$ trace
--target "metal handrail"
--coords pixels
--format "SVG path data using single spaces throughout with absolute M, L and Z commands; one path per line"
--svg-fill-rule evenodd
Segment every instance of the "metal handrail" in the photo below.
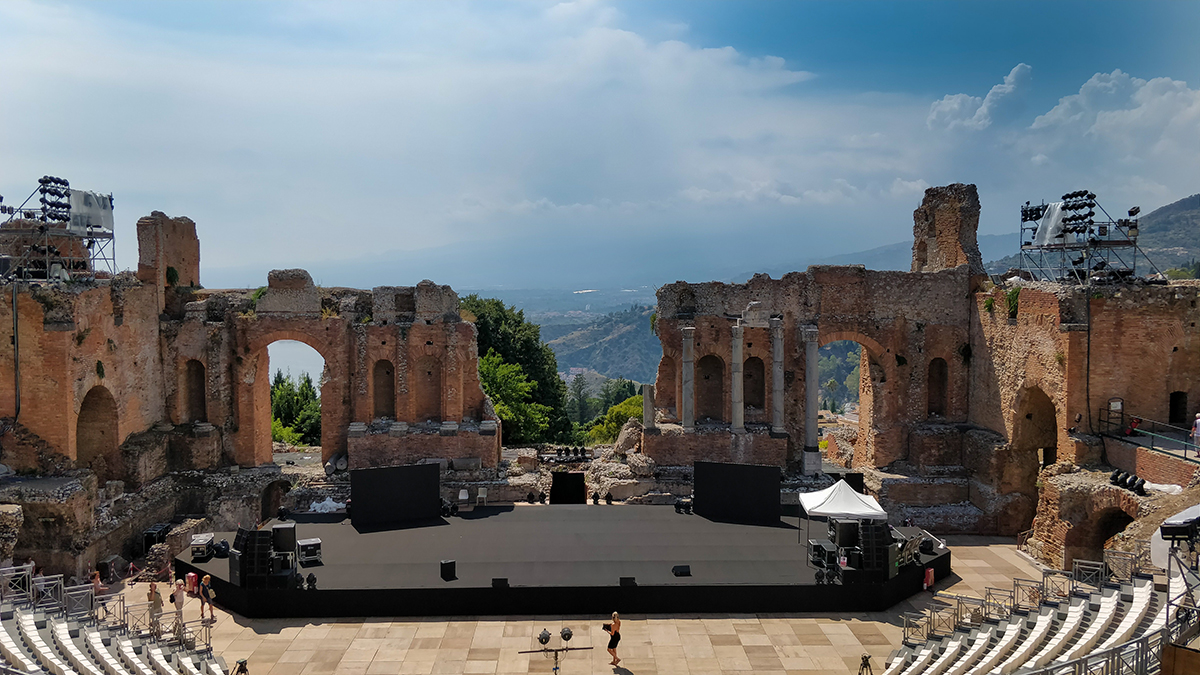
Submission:
M 1112 411 L 1102 406 L 1099 412 L 1098 419 L 1102 434 L 1121 440 L 1133 443 L 1134 439 L 1149 438 L 1149 445 L 1136 444 L 1147 449 L 1194 463 L 1200 463 L 1200 446 L 1186 439 L 1191 438 L 1191 430 L 1138 416 L 1128 414 L 1123 411 Z M 1163 441 L 1168 441 L 1173 445 L 1182 446 L 1178 448 L 1167 448 Z M 1189 449 L 1195 457 L 1188 457 Z M 1158 439 L 1160 448 L 1154 445 Z

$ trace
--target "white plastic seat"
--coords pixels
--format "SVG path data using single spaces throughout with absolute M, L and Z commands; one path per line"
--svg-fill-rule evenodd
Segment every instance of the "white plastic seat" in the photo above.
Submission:
M 1092 650 L 1099 638 L 1115 618 L 1117 608 L 1120 600 L 1119 593 L 1114 591 L 1104 597 L 1101 602 L 1099 610 L 1091 623 L 1075 645 L 1053 663 L 1060 663 L 1074 660 L 1084 655 Z
M 464 488 L 460 490 L 458 500 L 460 504 L 464 504 L 468 503 L 469 499 L 469 495 L 468 490 Z
M 980 627 L 973 644 L 947 672 L 947 675 L 963 675 L 979 657 L 985 650 L 988 646 L 994 630 L 992 626 Z
M 51 634 L 59 650 L 64 654 L 71 665 L 79 675 L 104 675 L 79 649 L 70 635 L 68 626 L 61 621 L 53 625 Z
M 7 627 L 0 625 L 0 651 L 9 665 L 15 669 L 28 673 L 41 673 L 41 668 L 33 660 L 28 657 L 23 648 L 12 635 Z
M 176 675 L 176 671 L 173 670 L 162 649 L 158 647 L 152 647 L 149 649 L 151 666 L 158 675 Z
M 1033 628 L 1020 644 L 1016 646 L 1012 654 L 991 671 L 992 675 L 1008 675 L 1024 664 L 1045 639 L 1050 632 L 1057 609 L 1050 606 L 1044 606 L 1038 617 Z
M 73 675 L 73 671 L 62 661 L 44 641 L 38 632 L 34 618 L 29 614 L 19 614 L 17 624 L 24 641 L 30 648 L 38 662 L 53 675 Z
M 926 645 L 919 651 L 916 658 L 907 668 L 902 671 L 904 675 L 915 675 L 923 670 L 932 660 L 937 650 L 937 643 L 931 641 L 927 641 Z
M 119 648 L 122 659 L 130 670 L 137 675 L 155 675 L 153 671 L 137 656 L 133 646 L 132 640 L 128 639 L 119 640 Z
M 1022 626 L 1027 621 L 1025 617 L 1018 618 L 1014 617 L 1010 620 L 1001 637 L 997 642 L 983 654 L 979 663 L 974 666 L 969 672 L 975 674 L 988 672 L 1008 654 L 1018 641 L 1022 632 Z
M 939 675 L 957 658 L 964 648 L 967 640 L 968 635 L 959 631 L 950 641 L 943 652 L 922 675 Z
M 1087 607 L 1090 601 L 1087 599 L 1075 598 L 1067 612 L 1067 616 L 1058 630 L 1040 650 L 1031 656 L 1028 662 L 1031 666 L 1039 668 L 1050 662 L 1078 632 L 1083 624 Z
M 1102 651 L 1123 643 L 1131 639 L 1136 628 L 1144 619 L 1149 609 L 1151 598 L 1154 592 L 1152 582 L 1148 579 L 1135 579 L 1133 597 L 1131 605 L 1120 623 L 1109 637 L 1096 647 L 1095 651 Z
M 482 504 L 486 506 L 487 502 L 488 491 L 487 488 L 482 488 L 482 487 L 478 489 L 476 501 L 476 505 L 479 505 L 482 501 Z

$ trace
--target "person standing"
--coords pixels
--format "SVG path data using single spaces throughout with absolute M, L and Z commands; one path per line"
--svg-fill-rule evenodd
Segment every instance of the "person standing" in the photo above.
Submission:
M 1197 413 L 1191 430 L 1192 436 L 1192 444 L 1200 446 L 1200 413 Z
M 175 606 L 176 618 L 176 625 L 175 630 L 182 635 L 183 619 L 183 608 L 187 595 L 183 580 L 179 578 L 176 582 L 171 599 Z
M 206 574 L 202 579 L 199 588 L 199 596 L 201 603 L 201 609 L 200 613 L 202 621 L 204 618 L 204 607 L 208 606 L 211 621 L 215 623 L 215 611 L 212 602 L 215 596 L 211 586 L 211 576 Z
M 158 636 L 160 633 L 160 616 L 163 611 L 163 606 L 164 602 L 161 593 L 157 590 L 157 585 L 155 581 L 150 581 L 147 596 L 148 601 L 150 605 L 152 631 Z
M 611 616 L 612 624 L 605 624 L 604 628 L 611 636 L 608 644 L 607 651 L 613 656 L 610 665 L 617 666 L 621 660 L 617 655 L 616 650 L 621 638 L 620 631 L 621 621 L 617 612 L 613 612 Z

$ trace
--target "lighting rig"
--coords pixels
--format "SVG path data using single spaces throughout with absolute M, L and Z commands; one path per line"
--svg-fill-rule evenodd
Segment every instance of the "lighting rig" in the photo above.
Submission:
M 95 277 L 97 270 L 113 275 L 117 272 L 112 224 L 112 197 L 72 189 L 67 179 L 48 175 L 38 179 L 38 186 L 18 207 L 4 205 L 0 196 L 0 215 L 9 216 L 0 226 L 0 275 L 7 279 L 43 280 L 63 280 Z
M 537 637 L 537 641 L 543 647 L 533 650 L 519 651 L 520 654 L 528 654 L 539 653 L 548 658 L 553 657 L 554 661 L 552 672 L 557 675 L 560 669 L 560 660 L 565 657 L 568 652 L 575 651 L 590 650 L 594 647 L 572 647 L 566 646 L 573 637 L 573 631 L 568 627 L 563 627 L 559 633 L 563 646 L 559 647 L 548 647 L 552 636 L 548 629 L 543 629 Z
M 1075 283 L 1087 285 L 1124 282 L 1136 276 L 1137 255 L 1146 256 L 1137 246 L 1140 207 L 1135 206 L 1128 210 L 1128 218 L 1113 219 L 1098 202 L 1096 194 L 1088 190 L 1078 190 L 1064 194 L 1059 202 L 1034 204 L 1027 201 L 1020 209 L 1021 224 L 1020 269 L 1036 280 Z M 1146 257 L 1146 262 L 1158 273 L 1157 269 Z

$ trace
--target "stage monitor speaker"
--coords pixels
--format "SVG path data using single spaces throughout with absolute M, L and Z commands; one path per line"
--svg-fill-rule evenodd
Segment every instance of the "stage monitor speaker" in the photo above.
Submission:
M 859 524 L 858 520 L 831 518 L 829 521 L 829 527 L 830 539 L 836 547 L 847 548 L 858 546 L 859 542 Z
M 440 574 L 443 581 L 449 582 L 457 579 L 456 572 L 456 560 L 442 560 L 440 563 Z
M 245 560 L 239 550 L 235 549 L 231 549 L 228 556 L 229 566 L 229 580 L 232 585 L 237 586 L 243 586 L 245 577 Z
M 693 510 L 696 514 L 711 520 L 750 524 L 773 525 L 779 523 L 782 513 L 780 497 L 781 472 L 778 466 L 706 462 L 694 462 L 694 485 Z
M 636 579 L 635 577 L 620 577 L 619 584 L 623 587 L 633 587 L 637 586 Z
M 552 483 L 550 493 L 550 504 L 586 504 L 586 495 L 585 474 L 581 472 L 572 472 L 560 471 L 551 473 L 552 477 Z
M 290 553 L 295 551 L 297 543 L 296 530 L 296 525 L 294 522 L 276 524 L 272 527 L 273 543 L 274 550 L 278 553 Z
M 690 565 L 677 565 L 672 568 L 672 572 L 675 577 L 688 577 L 692 576 L 691 574 Z
M 492 578 L 492 588 L 509 588 L 509 582 L 507 578 Z
M 411 521 L 439 519 L 441 509 L 440 480 L 440 465 L 435 463 L 353 470 L 350 473 L 353 505 L 351 520 L 355 527 L 386 529 L 390 525 Z

